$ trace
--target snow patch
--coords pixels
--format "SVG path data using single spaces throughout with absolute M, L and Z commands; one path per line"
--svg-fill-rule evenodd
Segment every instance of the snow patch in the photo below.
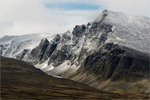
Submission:
M 53 75 L 57 76 L 68 71 L 70 71 L 76 69 L 78 67 L 71 65 L 72 64 L 68 61 L 65 61 L 65 62 L 58 66 L 53 68 L 53 69 L 45 71 L 48 72 L 49 75 Z

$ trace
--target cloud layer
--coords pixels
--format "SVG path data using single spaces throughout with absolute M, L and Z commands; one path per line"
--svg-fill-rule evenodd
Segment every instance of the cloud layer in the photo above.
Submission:
M 87 21 L 92 21 L 100 12 L 100 10 L 104 9 L 108 9 L 114 11 L 119 11 L 135 15 L 139 15 L 148 16 L 149 6 L 149 0 L 0 0 L 0 37 L 4 35 L 15 35 L 33 33 L 37 33 L 44 32 L 53 34 L 60 33 L 64 32 L 73 28 L 75 24 L 81 24 L 89 22 Z
M 98 2 L 102 5 L 107 9 L 114 11 L 118 11 L 134 15 L 149 16 L 150 16 L 149 14 L 150 10 L 150 0 L 97 0 L 97 2 Z

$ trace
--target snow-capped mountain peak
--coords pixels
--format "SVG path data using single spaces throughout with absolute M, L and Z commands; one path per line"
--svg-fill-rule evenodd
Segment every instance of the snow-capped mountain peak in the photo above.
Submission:
M 107 41 L 108 42 L 114 42 L 119 44 L 122 45 L 135 49 L 140 51 L 147 52 L 148 54 L 149 50 L 149 41 L 150 23 L 150 18 L 139 16 L 133 16 L 121 13 L 122 12 L 114 12 L 106 10 L 105 10 L 93 21 L 98 23 L 99 22 L 103 24 L 110 25 L 114 28 L 115 28 L 114 32 L 111 35 Z
M 0 37 L 0 42 L 1 50 L 0 48 L 1 54 L 2 56 L 13 57 L 14 57 L 19 53 L 23 51 L 24 49 L 28 49 L 31 50 L 36 47 L 40 43 L 41 39 L 46 38 L 49 40 L 51 40 L 54 36 L 50 34 L 46 33 L 33 33 L 35 34 L 31 34 L 16 36 L 5 36 L 1 38 Z

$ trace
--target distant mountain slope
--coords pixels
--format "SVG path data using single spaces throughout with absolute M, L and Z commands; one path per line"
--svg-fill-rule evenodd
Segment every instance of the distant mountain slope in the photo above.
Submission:
M 50 34 L 46 33 L 36 33 L 34 34 L 21 35 L 19 36 L 20 35 L 16 36 L 5 36 L 0 38 L 0 55 L 3 56 L 10 57 L 14 57 L 19 53 L 23 51 L 24 49 L 29 50 L 31 50 L 37 46 L 41 40 L 41 39 L 46 38 L 50 40 L 54 37 Z

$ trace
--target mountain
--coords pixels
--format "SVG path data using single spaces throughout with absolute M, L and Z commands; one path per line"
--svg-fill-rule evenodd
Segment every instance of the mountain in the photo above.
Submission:
M 21 52 L 25 49 L 27 51 L 31 50 L 37 46 L 41 40 L 41 39 L 46 38 L 50 40 L 53 38 L 53 35 L 46 33 L 34 33 L 36 34 L 31 34 L 16 36 L 5 36 L 1 38 L 0 39 L 0 54 L 1 56 L 12 57 L 16 57 L 17 54 Z
M 34 99 L 34 100 L 41 99 L 47 100 L 52 99 L 67 99 L 71 100 L 78 99 L 88 99 L 92 100 L 99 99 L 97 100 L 104 99 L 113 99 L 129 98 L 133 98 L 134 95 L 132 96 L 129 95 L 128 97 L 124 96 L 123 94 L 107 92 L 101 91 L 91 87 L 85 85 L 68 79 L 58 78 L 53 77 L 46 74 L 40 70 L 35 68 L 34 66 L 30 65 L 25 62 L 20 61 L 10 58 L 1 57 L 1 67 L 0 65 L 1 71 L 1 99 L 4 100 L 11 100 Z M 148 98 L 147 96 L 139 94 L 137 97 L 138 98 Z
M 149 42 L 150 22 L 150 18 L 138 16 L 132 16 L 124 14 L 119 12 L 115 12 L 104 10 L 94 21 L 86 24 L 80 25 L 75 26 L 72 32 L 64 32 L 66 33 L 56 35 L 53 39 L 49 40 L 50 39 L 42 39 L 40 43 L 36 47 L 32 49 L 27 53 L 26 49 L 15 56 L 16 59 L 25 61 L 44 71 L 49 75 L 66 78 L 80 82 L 102 90 L 109 91 L 125 93 L 128 92 L 137 93 L 141 93 L 147 95 L 150 93 L 149 82 Z

